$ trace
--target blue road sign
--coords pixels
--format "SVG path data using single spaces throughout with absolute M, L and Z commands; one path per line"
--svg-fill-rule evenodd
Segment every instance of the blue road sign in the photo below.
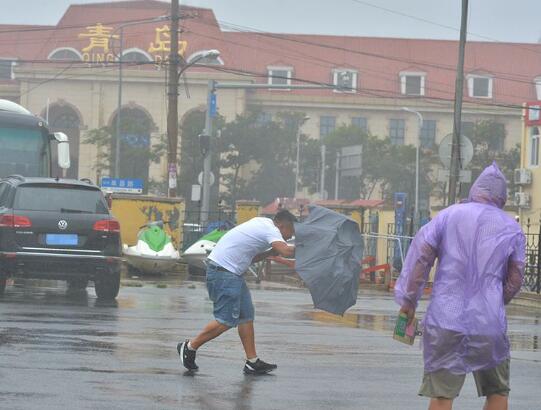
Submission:
M 217 103 L 216 94 L 214 93 L 213 92 L 210 96 L 210 115 L 211 117 L 215 117 L 217 113 Z
M 135 193 L 139 194 L 143 192 L 143 179 L 135 179 L 115 178 L 103 177 L 101 180 L 101 188 L 109 191 L 116 192 L 131 193 Z

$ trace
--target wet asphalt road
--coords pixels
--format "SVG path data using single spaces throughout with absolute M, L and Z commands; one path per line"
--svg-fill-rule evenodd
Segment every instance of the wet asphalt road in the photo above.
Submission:
M 396 307 L 388 293 L 363 292 L 354 308 L 342 319 L 313 310 L 307 291 L 274 284 L 251 285 L 256 308 L 256 334 L 259 357 L 279 364 L 276 373 L 264 377 L 246 376 L 242 373 L 243 353 L 236 332 L 231 331 L 203 348 L 198 355 L 199 372 L 192 376 L 181 369 L 175 347 L 179 339 L 192 336 L 211 318 L 211 308 L 203 283 L 174 278 L 166 280 L 167 288 L 158 287 L 154 281 L 145 281 L 143 287 L 122 287 L 117 303 L 99 304 L 91 287 L 86 293 L 67 296 L 63 282 L 28 282 L 23 286 L 10 286 L 0 304 L 0 409 L 11 409 L 334 409 L 425 409 L 427 401 L 416 396 L 422 373 L 421 351 L 418 346 L 409 347 L 392 340 L 391 335 Z M 541 409 L 540 312 L 512 308 L 509 314 L 510 333 L 513 346 L 511 409 Z M 456 409 L 481 409 L 483 403 L 476 396 L 472 377 L 468 376 L 462 394 L 456 401 Z

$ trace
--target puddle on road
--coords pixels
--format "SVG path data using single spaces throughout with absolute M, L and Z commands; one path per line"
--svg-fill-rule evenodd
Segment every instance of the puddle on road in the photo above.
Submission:
M 385 332 L 391 331 L 394 327 L 394 317 L 390 315 L 380 314 L 354 313 L 345 313 L 344 316 L 335 315 L 327 312 L 319 311 L 308 311 L 300 314 L 298 318 L 302 320 L 311 320 L 323 323 L 355 328 Z

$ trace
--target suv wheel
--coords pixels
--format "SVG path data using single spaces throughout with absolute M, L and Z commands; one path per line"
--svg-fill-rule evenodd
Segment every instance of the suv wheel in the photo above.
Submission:
M 111 300 L 116 298 L 119 292 L 120 284 L 120 272 L 117 270 L 111 270 L 95 279 L 95 291 L 98 298 L 107 300 Z
M 72 279 L 68 280 L 68 290 L 77 291 L 86 289 L 88 285 L 88 279 L 84 278 L 74 278 L 76 279 Z

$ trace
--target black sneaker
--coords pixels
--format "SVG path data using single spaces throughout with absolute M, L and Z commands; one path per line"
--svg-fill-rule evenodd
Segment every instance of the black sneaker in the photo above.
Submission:
M 266 374 L 278 368 L 276 364 L 270 364 L 263 361 L 257 358 L 257 361 L 253 363 L 247 360 L 244 367 L 244 373 L 249 374 Z
M 178 343 L 177 347 L 177 351 L 180 357 L 182 365 L 189 370 L 197 370 L 198 366 L 195 364 L 196 352 L 195 350 L 190 350 L 188 347 L 189 340 L 183 341 L 185 342 Z

